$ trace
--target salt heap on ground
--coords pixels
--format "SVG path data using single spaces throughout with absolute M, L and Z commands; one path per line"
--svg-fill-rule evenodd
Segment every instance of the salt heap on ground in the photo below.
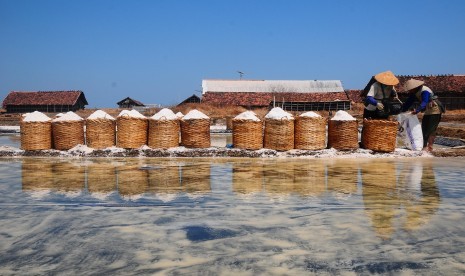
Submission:
M 310 111 L 305 113 L 304 113 L 299 116 L 302 117 L 308 117 L 317 118 L 321 117 L 320 115 L 312 111 Z
M 127 116 L 129 117 L 136 118 L 146 119 L 147 118 L 136 110 L 132 109 L 134 110 L 125 110 L 121 111 L 118 117 Z
M 246 111 L 236 116 L 234 119 L 239 120 L 245 120 L 256 121 L 260 121 L 260 120 L 253 111 Z
M 285 111 L 279 107 L 274 107 L 276 108 L 271 109 L 265 117 L 265 118 L 270 119 L 289 119 L 287 120 L 293 119 L 293 115 Z
M 151 119 L 158 120 L 177 120 L 178 118 L 179 117 L 175 115 L 173 111 L 167 108 L 164 108 L 157 113 L 152 116 Z
M 185 115 L 181 112 L 177 112 L 176 115 L 178 118 L 181 118 Z
M 183 120 L 198 119 L 209 119 L 209 117 L 203 113 L 195 109 L 189 112 L 182 118 Z
M 102 110 L 96 110 L 95 112 L 90 115 L 87 119 L 93 119 L 91 120 L 98 119 L 105 119 L 114 120 L 116 119 L 104 111 Z
M 57 118 L 53 119 L 53 122 L 66 121 L 80 121 L 84 119 L 75 113 L 71 111 L 70 111 Z
M 27 113 L 23 115 L 23 121 L 26 122 L 46 122 L 52 120 L 48 116 L 38 111 L 35 111 L 31 113 Z
M 338 110 L 335 115 L 331 120 L 342 121 L 352 121 L 357 120 L 348 113 L 342 110 Z

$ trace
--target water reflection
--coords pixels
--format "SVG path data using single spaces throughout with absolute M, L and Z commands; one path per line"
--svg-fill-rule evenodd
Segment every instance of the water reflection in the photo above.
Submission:
M 184 194 L 192 198 L 203 196 L 212 196 L 213 166 L 225 168 L 218 170 L 222 175 L 222 182 L 230 177 L 231 195 L 239 196 L 234 200 L 241 200 L 241 196 L 255 194 L 261 197 L 279 197 L 284 199 L 294 196 L 324 200 L 330 199 L 347 201 L 351 196 L 361 199 L 361 203 L 375 233 L 383 239 L 390 238 L 396 231 L 396 226 L 401 225 L 401 229 L 408 231 L 416 230 L 426 223 L 436 213 L 440 203 L 440 194 L 436 182 L 432 164 L 428 161 L 401 162 L 392 160 L 370 160 L 355 162 L 351 160 L 310 160 L 304 161 L 286 160 L 247 160 L 233 161 L 225 159 L 221 161 L 202 161 L 190 160 L 176 161 L 170 160 L 164 161 L 156 160 L 148 162 L 144 160 L 118 161 L 98 160 L 84 161 L 71 161 L 24 159 L 22 163 L 22 188 L 24 192 L 44 191 L 73 194 L 83 192 L 102 200 L 113 193 L 126 200 L 137 200 L 144 196 L 147 201 L 151 196 L 166 202 Z M 216 189 L 230 190 L 224 185 Z

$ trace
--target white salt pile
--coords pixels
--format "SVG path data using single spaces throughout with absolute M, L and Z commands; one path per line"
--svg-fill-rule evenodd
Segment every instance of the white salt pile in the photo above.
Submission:
M 59 113 L 54 116 L 56 117 L 60 117 L 64 115 L 63 113 Z
M 265 118 L 272 119 L 293 119 L 293 115 L 285 111 L 279 107 L 274 107 L 276 108 L 271 109 L 265 117 Z
M 105 119 L 114 120 L 116 119 L 104 111 L 102 110 L 96 110 L 95 112 L 90 115 L 87 119 Z
M 52 123 L 53 122 L 66 121 L 80 121 L 84 119 L 80 117 L 80 116 L 75 113 L 71 111 L 68 112 L 57 118 L 53 119 Z
M 48 116 L 38 111 L 35 111 L 31 113 L 27 113 L 23 115 L 23 121 L 28 122 L 46 122 L 52 120 Z
M 185 115 L 183 113 L 179 112 L 177 112 L 176 115 L 178 118 L 181 118 Z
M 320 115 L 312 111 L 310 111 L 305 113 L 304 113 L 299 116 L 302 117 L 309 117 L 316 118 L 321 117 Z
M 259 121 L 261 121 L 260 120 L 253 111 L 246 111 L 236 116 L 234 119 L 241 120 Z
M 155 120 L 176 120 L 179 118 L 175 115 L 173 111 L 167 108 L 163 108 L 163 109 L 158 112 L 159 113 L 154 114 L 151 118 Z
M 140 118 L 145 119 L 147 118 L 136 110 L 132 109 L 134 110 L 125 110 L 121 111 L 118 117 L 126 116 L 134 118 Z
M 209 117 L 203 113 L 195 109 L 189 112 L 182 118 L 183 120 L 198 119 L 209 119 Z
M 331 120 L 342 121 L 350 121 L 357 120 L 348 113 L 342 110 L 338 110 L 335 115 Z

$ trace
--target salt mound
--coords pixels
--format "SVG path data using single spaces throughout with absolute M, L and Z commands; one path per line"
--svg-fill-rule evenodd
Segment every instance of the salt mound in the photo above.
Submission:
M 183 113 L 179 112 L 177 112 L 176 115 L 178 118 L 181 118 L 185 115 Z
M 285 111 L 279 107 L 274 107 L 276 108 L 271 109 L 269 113 L 265 116 L 265 118 L 272 119 L 293 119 L 293 115 Z
M 59 113 L 54 116 L 56 117 L 60 117 L 64 115 L 63 113 Z
M 113 117 L 104 111 L 102 110 L 96 110 L 95 112 L 90 115 L 87 119 L 105 119 L 116 120 Z
M 259 121 L 261 121 L 260 120 L 253 111 L 246 111 L 236 116 L 234 119 L 242 120 Z
M 80 121 L 84 119 L 75 113 L 71 111 L 70 111 L 57 118 L 53 119 L 52 123 L 53 122 L 66 121 Z
M 136 110 L 132 109 L 134 110 L 125 110 L 121 111 L 118 117 L 126 116 L 134 118 L 140 118 L 145 119 L 147 118 Z
M 209 119 L 209 117 L 203 113 L 195 109 L 189 112 L 182 118 L 183 120 L 198 119 Z
M 157 120 L 177 120 L 178 118 L 175 113 L 171 110 L 166 108 L 161 109 L 158 113 L 154 114 L 151 118 Z
M 35 111 L 31 113 L 27 113 L 23 115 L 23 121 L 28 122 L 46 122 L 52 120 L 48 116 L 38 111 Z
M 348 113 L 342 110 L 338 110 L 335 115 L 331 120 L 342 121 L 350 121 L 357 120 Z
M 304 113 L 299 116 L 302 117 L 309 117 L 316 118 L 321 117 L 320 115 L 312 111 L 310 111 L 305 113 Z

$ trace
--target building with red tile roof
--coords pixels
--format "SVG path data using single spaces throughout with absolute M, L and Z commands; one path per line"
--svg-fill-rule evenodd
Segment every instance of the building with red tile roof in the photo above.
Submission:
M 36 111 L 47 112 L 59 112 L 76 111 L 80 109 L 84 109 L 88 103 L 83 92 L 78 90 L 79 91 L 41 91 L 33 92 L 11 91 L 3 101 L 2 105 L 7 111 L 7 113 L 23 113 Z

